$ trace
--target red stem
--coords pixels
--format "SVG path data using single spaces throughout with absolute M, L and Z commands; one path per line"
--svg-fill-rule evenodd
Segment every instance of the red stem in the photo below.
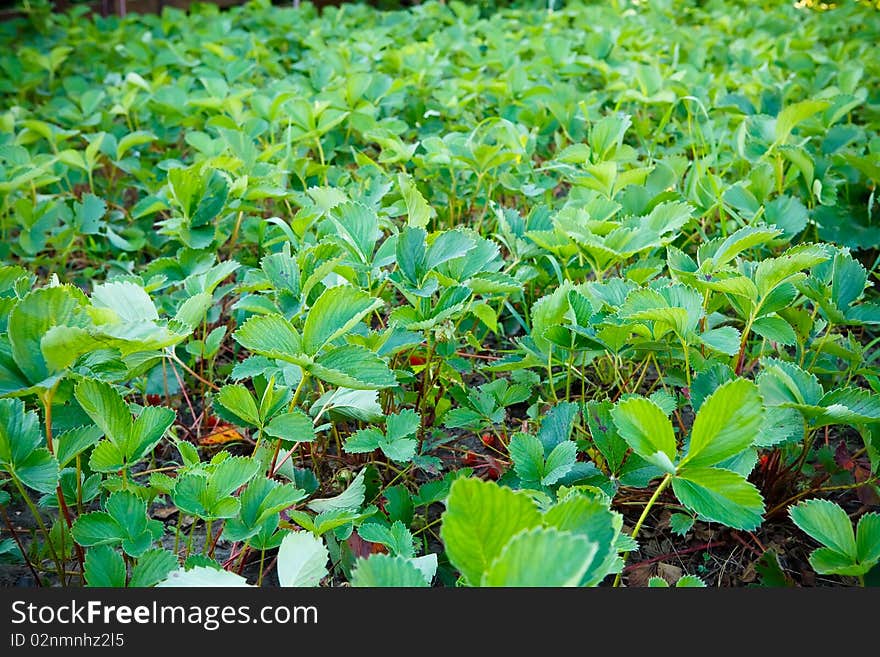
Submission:
M 624 568 L 623 573 L 660 561 L 682 555 L 696 552 L 726 545 L 726 541 L 714 541 L 701 545 L 695 546 L 674 552 L 656 556 L 639 562 L 628 565 Z

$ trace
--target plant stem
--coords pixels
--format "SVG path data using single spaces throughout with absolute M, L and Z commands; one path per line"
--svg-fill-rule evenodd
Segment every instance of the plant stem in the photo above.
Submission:
M 43 405 L 47 448 L 54 457 L 55 452 L 53 441 L 52 418 L 52 403 L 57 385 L 39 397 Z M 72 529 L 73 523 L 70 512 L 65 499 L 60 480 L 56 487 L 56 494 L 58 501 L 60 511 L 69 529 Z M 80 572 L 84 574 L 84 553 L 81 546 L 74 542 L 74 546 L 80 568 Z M 62 539 L 62 550 L 64 544 Z
M 652 496 L 647 503 L 632 532 L 631 537 L 634 541 L 639 532 L 651 509 L 662 493 L 671 482 L 672 478 L 672 474 L 666 474 Z M 616 575 L 613 585 L 615 588 L 620 586 L 622 571 Z
M 212 542 L 212 520 L 206 520 L 206 535 L 205 540 L 202 551 L 203 555 L 207 553 Z
M 259 571 L 257 583 L 258 587 L 262 585 L 262 581 L 264 572 L 265 550 L 261 550 L 260 555 Z
M 28 556 L 23 544 L 10 519 L 9 519 L 5 506 L 0 506 L 0 514 L 2 514 L 3 519 L 20 551 L 22 556 L 33 575 L 38 586 L 42 587 L 43 583 Z
M 172 360 L 183 368 L 188 373 L 204 384 L 208 386 L 215 391 L 219 390 L 219 386 L 201 376 L 190 368 L 177 357 L 177 355 L 172 352 L 170 355 Z
M 48 548 L 52 558 L 56 566 L 59 578 L 62 583 L 64 582 L 64 575 L 65 569 L 52 544 L 51 537 L 42 519 L 36 506 L 17 477 L 12 476 L 11 479 L 31 512 L 39 528 L 43 533 L 46 538 Z
M 193 517 L 193 520 L 187 541 L 185 557 L 184 560 L 188 559 L 191 552 L 194 536 L 194 532 L 198 521 L 198 517 Z

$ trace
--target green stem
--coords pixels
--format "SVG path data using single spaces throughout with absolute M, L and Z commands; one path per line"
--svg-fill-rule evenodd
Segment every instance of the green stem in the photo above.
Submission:
M 82 476 L 82 471 L 81 456 L 79 453 L 76 457 L 76 466 L 77 488 L 77 510 L 78 514 L 83 514 L 83 499 Z
M 289 406 L 289 412 L 292 412 L 296 406 L 298 402 L 306 381 L 309 377 L 309 373 L 304 370 L 303 371 L 302 377 L 295 391 Z M 276 470 L 276 465 L 282 443 L 282 439 L 279 438 L 276 443 L 269 471 L 269 476 L 273 477 Z
M 737 375 L 741 374 L 745 361 L 745 353 L 747 346 L 748 337 L 755 319 L 754 314 L 752 314 L 745 326 L 742 334 L 740 347 L 735 365 L 735 371 Z
M 651 509 L 662 493 L 672 481 L 672 475 L 667 473 L 646 505 L 633 530 L 631 535 L 631 539 L 635 540 L 639 532 Z M 616 576 L 613 585 L 615 587 L 619 587 L 621 582 L 622 570 Z
M 262 581 L 264 572 L 265 550 L 261 550 L 261 554 L 260 558 L 258 579 L 257 584 L 258 587 L 262 585 Z
M 291 400 L 288 410 L 290 413 L 294 410 L 298 402 L 303 389 L 305 383 L 310 376 L 309 372 L 303 370 L 301 379 L 295 390 L 294 394 Z
M 683 350 L 686 379 L 688 389 L 692 388 L 691 387 L 691 371 L 689 355 L 689 348 L 685 340 L 681 339 L 680 341 Z
M 185 557 L 184 560 L 188 559 L 191 552 L 194 535 L 195 528 L 197 524 L 198 518 L 194 517 L 193 516 L 193 520 L 187 541 Z
M 202 551 L 202 554 L 207 554 L 209 547 L 211 543 L 212 535 L 212 520 L 206 520 L 206 535 L 205 540 Z
M 43 405 L 47 448 L 54 457 L 55 452 L 53 440 L 52 417 L 52 403 L 58 384 L 56 383 L 51 389 L 40 395 L 40 399 Z M 56 489 L 56 495 L 59 505 L 59 509 L 63 518 L 69 529 L 72 529 L 73 521 L 62 490 L 60 479 Z M 84 553 L 81 546 L 74 542 L 74 546 L 80 568 L 80 572 L 84 574 Z M 64 549 L 63 534 L 62 532 L 62 550 Z
M 63 584 L 65 570 L 63 565 L 56 552 L 52 543 L 50 535 L 42 519 L 36 506 L 17 477 L 12 476 L 11 479 L 31 512 L 37 525 L 45 536 L 48 548 L 53 561 L 55 563 L 60 580 Z

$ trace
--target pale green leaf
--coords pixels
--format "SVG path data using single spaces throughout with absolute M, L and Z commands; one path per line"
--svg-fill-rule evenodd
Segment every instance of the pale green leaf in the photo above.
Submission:
M 329 553 L 322 539 L 307 531 L 286 533 L 279 549 L 277 565 L 279 584 L 283 587 L 316 587 L 328 573 L 326 565 L 330 557 Z
M 476 479 L 457 479 L 451 486 L 446 509 L 442 516 L 441 535 L 450 561 L 471 585 L 479 585 L 486 571 L 512 537 L 523 530 L 538 526 L 541 521 L 540 513 L 528 496 L 494 484 Z
M 672 424 L 660 408 L 653 401 L 640 397 L 633 397 L 622 401 L 612 409 L 611 414 L 618 431 L 633 451 L 647 461 L 668 472 L 674 472 L 673 462 L 676 457 L 677 446 Z
M 699 467 L 712 466 L 741 452 L 754 443 L 764 419 L 764 410 L 758 387 L 753 383 L 745 379 L 738 379 L 724 384 L 705 400 L 699 410 L 692 428 L 688 453 L 679 466 Z
M 579 585 L 596 554 L 597 544 L 582 536 L 549 528 L 536 528 L 520 532 L 509 541 L 490 565 L 481 582 L 481 586 L 500 587 L 575 587 Z
M 757 488 L 737 473 L 717 468 L 683 468 L 672 481 L 673 490 L 681 503 L 686 507 L 709 521 L 714 521 L 738 529 L 753 530 L 761 524 L 764 507 L 763 500 Z

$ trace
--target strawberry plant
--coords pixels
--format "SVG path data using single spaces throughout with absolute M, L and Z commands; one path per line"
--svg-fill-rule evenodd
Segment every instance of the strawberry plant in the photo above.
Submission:
M 611 586 L 868 585 L 877 581 L 876 508 L 880 499 L 880 240 L 878 236 L 880 25 L 872 3 L 839 3 L 819 11 L 811 3 L 657 2 L 424 2 L 388 13 L 365 5 L 284 7 L 256 0 L 219 12 L 207 6 L 107 19 L 37 10 L 0 24 L 0 564 L 15 583 L 48 586 Z

